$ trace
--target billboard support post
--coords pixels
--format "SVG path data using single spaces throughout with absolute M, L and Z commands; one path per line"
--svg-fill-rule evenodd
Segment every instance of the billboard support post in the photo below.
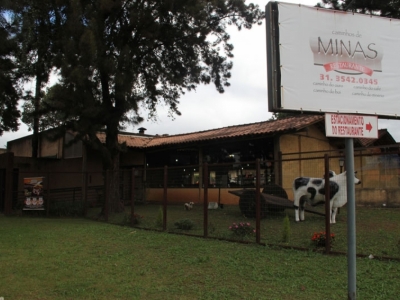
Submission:
M 354 145 L 353 138 L 345 138 L 345 165 L 347 173 L 346 179 L 347 189 L 347 207 L 348 211 L 347 222 L 348 264 L 348 300 L 356 300 L 356 239 L 355 208 L 355 193 L 354 176 L 352 176 L 354 173 Z

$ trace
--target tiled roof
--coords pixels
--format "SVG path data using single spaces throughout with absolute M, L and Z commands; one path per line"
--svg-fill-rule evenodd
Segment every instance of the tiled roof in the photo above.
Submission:
M 124 134 L 119 133 L 118 138 L 118 142 L 122 144 L 123 143 L 127 143 L 125 144 L 129 147 L 138 148 L 144 148 L 146 145 L 153 137 L 144 137 L 136 135 Z M 106 138 L 106 134 L 103 132 L 99 132 L 101 133 L 97 133 L 97 137 L 98 137 L 101 143 L 105 143 Z
M 147 137 L 143 137 L 126 135 L 120 135 L 119 134 L 118 139 L 120 143 L 126 142 L 127 147 L 141 148 L 146 147 L 146 146 L 152 138 Z
M 378 132 L 378 139 L 364 138 L 359 138 L 358 141 L 362 147 L 368 147 L 376 145 L 376 146 L 383 145 L 389 145 L 396 144 L 396 142 L 394 139 L 387 130 L 388 129 L 379 129 Z
M 208 141 L 217 140 L 250 136 L 265 135 L 277 133 L 282 133 L 295 130 L 299 130 L 313 124 L 324 120 L 324 115 L 298 115 L 276 120 L 232 126 L 209 130 L 184 134 L 147 137 L 142 137 L 135 135 L 119 135 L 119 142 L 126 142 L 128 147 L 143 148 L 160 147 L 168 145 L 173 145 L 197 142 L 202 141 Z
M 281 119 L 240 125 L 231 126 L 215 129 L 184 134 L 172 135 L 141 136 L 136 134 L 120 133 L 118 137 L 119 143 L 126 143 L 127 147 L 138 148 L 144 148 L 161 147 L 171 145 L 176 145 L 206 141 L 218 140 L 251 136 L 257 136 L 289 132 L 287 131 L 299 130 L 324 120 L 324 115 L 304 115 L 302 114 Z M 362 138 L 357 139 L 358 143 L 363 147 L 368 147 L 377 144 L 396 144 L 396 142 L 386 129 L 380 129 L 378 132 L 378 139 Z M 105 133 L 98 133 L 97 135 L 102 143 L 105 143 Z

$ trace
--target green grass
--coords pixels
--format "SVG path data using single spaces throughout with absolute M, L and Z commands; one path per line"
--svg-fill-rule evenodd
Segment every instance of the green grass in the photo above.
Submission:
M 382 208 L 356 207 L 356 231 L 357 253 L 361 255 L 368 255 L 372 254 L 377 257 L 391 257 L 400 259 L 400 208 Z M 316 214 L 306 213 L 306 221 L 298 223 L 294 222 L 294 210 L 288 209 L 281 213 L 269 214 L 266 218 L 261 220 L 261 242 L 266 244 L 283 245 L 313 249 L 311 238 L 314 232 L 325 231 L 325 217 Z M 192 211 L 185 211 L 182 205 L 169 205 L 167 209 L 167 232 L 183 232 L 203 236 L 203 205 L 196 205 Z M 250 222 L 252 226 L 256 226 L 255 219 L 247 219 L 242 215 L 238 206 L 229 206 L 225 205 L 224 209 L 208 210 L 209 236 L 228 239 L 237 239 L 228 229 L 233 222 Z M 347 249 L 347 208 L 343 207 L 336 219 L 337 223 L 331 225 L 331 231 L 336 236 L 333 250 L 346 253 Z M 139 205 L 135 206 L 135 212 L 142 217 L 138 226 L 142 228 L 161 229 L 156 224 L 160 205 L 149 205 Z M 124 213 L 110 215 L 109 222 L 117 224 L 126 224 L 131 208 L 127 207 Z M 287 213 L 289 217 L 291 235 L 288 244 L 282 243 L 282 235 L 284 228 L 284 219 Z M 176 228 L 175 222 L 183 219 L 190 219 L 194 224 L 193 230 L 183 231 Z M 99 210 L 91 210 L 91 216 L 98 214 Z M 324 212 L 324 207 L 317 207 L 320 212 Z M 248 237 L 247 240 L 255 241 L 255 237 Z
M 347 260 L 345 256 L 328 256 L 313 252 L 278 249 L 251 244 L 247 245 L 143 230 L 80 219 L 50 219 L 35 217 L 0 217 L 0 296 L 6 299 L 301 299 L 347 299 Z M 400 288 L 400 262 L 384 261 L 357 258 L 357 299 L 397 299 Z

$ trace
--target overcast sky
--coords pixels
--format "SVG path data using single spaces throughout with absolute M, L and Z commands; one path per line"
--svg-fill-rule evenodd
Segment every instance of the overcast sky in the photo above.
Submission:
M 272 114 L 268 112 L 267 86 L 266 44 L 265 23 L 260 26 L 255 26 L 250 30 L 242 29 L 240 32 L 233 28 L 230 30 L 231 40 L 234 46 L 234 54 L 231 86 L 227 88 L 224 94 L 219 94 L 213 85 L 199 86 L 196 91 L 189 92 L 181 97 L 179 108 L 182 114 L 173 120 L 168 115 L 168 107 L 158 106 L 158 122 L 144 122 L 136 128 L 129 127 L 126 131 L 138 132 L 137 128 L 142 127 L 147 129 L 146 134 L 176 134 L 200 131 L 235 125 L 265 121 L 270 118 Z M 400 141 L 399 120 L 385 120 L 379 119 L 379 128 L 387 128 L 396 141 Z M 4 133 L 0 138 L 0 148 L 6 147 L 7 141 L 19 138 L 29 134 L 25 125 L 21 124 L 19 132 Z M 297 3 L 314 6 L 319 0 L 287 0 L 281 2 Z M 268 0 L 247 0 L 247 3 L 256 3 L 264 10 Z

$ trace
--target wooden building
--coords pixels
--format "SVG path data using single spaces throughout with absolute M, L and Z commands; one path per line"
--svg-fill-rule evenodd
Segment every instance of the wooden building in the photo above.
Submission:
M 335 157 L 332 161 L 332 168 L 336 173 L 340 172 L 338 157 L 343 156 L 344 140 L 326 137 L 324 116 L 300 114 L 281 119 L 227 127 L 177 135 L 149 135 L 144 133 L 144 128 L 140 128 L 140 133 L 120 133 L 118 142 L 126 144 L 126 151 L 120 154 L 120 170 L 137 169 L 137 182 L 143 183 L 143 192 L 142 199 L 146 201 L 160 201 L 162 197 L 161 178 L 152 170 L 169 166 L 169 196 L 176 202 L 184 202 L 195 197 L 196 202 L 202 202 L 201 168 L 184 174 L 185 166 L 201 166 L 205 161 L 210 165 L 218 164 L 224 167 L 209 171 L 210 184 L 216 188 L 210 191 L 211 200 L 222 195 L 227 202 L 237 202 L 237 197 L 227 194 L 230 189 L 254 186 L 254 166 L 248 163 L 259 159 L 263 166 L 262 183 L 271 181 L 283 187 L 291 197 L 291 184 L 294 178 L 300 176 L 320 177 L 323 173 L 325 163 L 320 159 L 311 160 L 312 156 L 321 156 L 325 153 Z M 71 132 L 58 139 L 49 138 L 51 131 L 40 133 L 39 158 L 31 159 L 31 135 L 8 142 L 6 156 L 12 154 L 12 164 L 1 163 L 10 159 L 0 159 L 0 169 L 3 173 L 12 172 L 20 174 L 13 179 L 19 181 L 15 188 L 21 189 L 21 178 L 29 175 L 37 176 L 50 173 L 60 173 L 58 179 L 53 178 L 52 186 L 65 188 L 82 185 L 82 174 L 89 173 L 89 185 L 96 186 L 103 184 L 102 167 L 102 160 L 99 153 L 85 146 L 80 142 L 70 145 L 73 136 Z M 385 145 L 396 145 L 395 141 L 387 130 L 380 130 L 378 140 L 355 139 L 355 148 L 370 149 L 359 151 L 381 152 L 386 150 Z M 385 178 L 393 181 L 393 189 L 399 190 L 398 167 L 390 175 L 385 169 Z M 376 179 L 368 181 L 368 188 L 374 188 L 372 181 L 382 179 L 382 171 L 375 168 L 370 171 Z M 356 169 L 368 165 L 368 158 L 362 157 L 356 161 Z M 98 133 L 99 140 L 105 142 L 105 133 Z M 4 206 L 4 199 L 0 203 L 0 211 Z M 370 198 L 364 193 L 363 199 Z M 360 186 L 358 193 L 362 194 Z

